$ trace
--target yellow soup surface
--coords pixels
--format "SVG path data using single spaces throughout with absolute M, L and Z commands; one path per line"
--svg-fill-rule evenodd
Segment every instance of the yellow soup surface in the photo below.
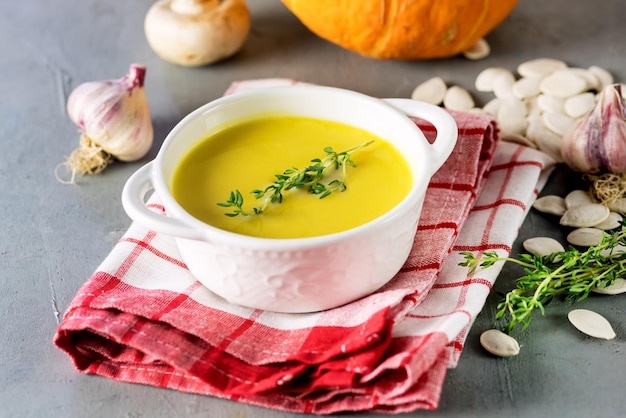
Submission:
M 385 140 L 359 128 L 331 121 L 303 117 L 278 116 L 260 118 L 227 127 L 202 140 L 185 155 L 175 169 L 171 186 L 173 196 L 185 210 L 201 221 L 222 229 L 246 235 L 269 238 L 301 238 L 335 233 L 361 225 L 378 217 L 396 206 L 408 193 L 412 185 L 412 176 L 407 163 L 398 150 Z M 325 157 L 324 148 L 331 146 L 338 153 L 370 140 L 375 141 L 351 155 L 356 167 L 348 167 L 344 181 L 347 188 L 342 192 L 337 191 L 321 199 L 303 189 L 284 191 L 282 203 L 271 203 L 261 215 L 228 217 L 224 214 L 232 212 L 232 208 L 220 207 L 218 203 L 227 201 L 231 191 L 239 190 L 244 197 L 243 209 L 249 211 L 262 205 L 262 199 L 257 200 L 251 190 L 264 189 L 276 180 L 275 175 L 293 167 L 302 169 L 312 164 L 310 160 Z M 340 174 L 332 167 L 323 180 L 329 181 Z

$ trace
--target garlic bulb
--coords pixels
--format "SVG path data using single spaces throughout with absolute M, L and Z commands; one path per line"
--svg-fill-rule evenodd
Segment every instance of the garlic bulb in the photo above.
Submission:
M 622 97 L 620 84 L 607 85 L 601 92 L 599 99 L 595 107 L 582 120 L 570 127 L 563 137 L 561 151 L 562 156 L 566 164 L 572 169 L 586 173 L 608 172 L 617 174 L 626 172 L 626 108 Z
M 72 153 L 64 165 L 72 171 L 71 183 L 73 183 L 76 172 L 83 174 L 97 174 L 115 159 L 122 161 L 135 161 L 145 156 L 150 149 L 153 141 L 153 128 L 149 108 L 144 89 L 144 82 L 146 70 L 145 65 L 131 64 L 128 74 L 120 79 L 88 82 L 79 85 L 70 95 L 67 102 L 67 109 L 69 117 L 80 129 L 82 133 L 79 148 Z

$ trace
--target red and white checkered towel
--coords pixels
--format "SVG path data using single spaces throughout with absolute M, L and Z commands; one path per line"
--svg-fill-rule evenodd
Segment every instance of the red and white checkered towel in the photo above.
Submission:
M 413 250 L 403 268 L 389 284 L 370 296 L 336 309 L 308 314 L 282 314 L 232 306 L 200 285 L 185 267 L 172 237 L 161 235 L 135 223 L 76 294 L 54 338 L 55 344 L 69 355 L 78 370 L 119 380 L 226 398 L 275 409 L 320 414 L 364 410 L 391 413 L 437 408 L 447 367 L 455 367 L 471 324 L 481 309 L 499 271 L 498 266 L 467 276 L 459 251 L 495 250 L 507 255 L 531 203 L 547 179 L 554 162 L 544 154 L 528 148 L 497 141 L 497 127 L 489 117 L 451 111 L 459 127 L 459 141 L 451 157 L 433 177 L 428 190 Z M 233 84 L 228 92 L 294 82 L 289 80 L 255 80 Z M 156 210 L 163 210 L 156 197 L 149 204 Z M 426 136 L 434 134 L 432 127 L 423 126 Z

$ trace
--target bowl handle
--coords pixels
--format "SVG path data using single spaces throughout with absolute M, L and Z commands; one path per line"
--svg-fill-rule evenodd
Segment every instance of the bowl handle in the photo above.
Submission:
M 181 220 L 164 215 L 150 209 L 146 206 L 145 199 L 147 192 L 153 189 L 151 178 L 151 171 L 153 162 L 149 162 L 138 170 L 129 178 L 124 186 L 122 193 L 122 204 L 124 209 L 130 218 L 151 229 L 157 232 L 178 237 L 196 240 L 205 240 L 204 234 L 199 230 L 188 225 Z
M 438 106 L 410 99 L 395 98 L 393 99 L 382 99 L 387 103 L 406 114 L 408 116 L 422 119 L 432 124 L 435 128 L 437 132 L 435 141 L 430 145 L 432 152 L 432 174 L 439 169 L 448 158 L 452 152 L 456 144 L 458 135 L 458 127 L 453 117 L 447 112 Z

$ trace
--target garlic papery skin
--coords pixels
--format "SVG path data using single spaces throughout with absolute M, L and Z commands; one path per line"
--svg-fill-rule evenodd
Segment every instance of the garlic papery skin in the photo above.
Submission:
M 201 66 L 225 59 L 231 56 L 241 49 L 247 38 L 250 30 L 250 14 L 245 0 L 159 0 L 148 10 L 144 22 L 144 28 L 147 41 L 155 53 L 166 61 L 184 66 Z
M 565 163 L 572 169 L 585 173 L 593 173 L 606 172 L 618 174 L 626 172 L 626 108 L 622 97 L 620 84 L 607 85 L 601 92 L 599 99 L 595 107 L 582 119 L 571 126 L 562 138 L 561 154 Z

